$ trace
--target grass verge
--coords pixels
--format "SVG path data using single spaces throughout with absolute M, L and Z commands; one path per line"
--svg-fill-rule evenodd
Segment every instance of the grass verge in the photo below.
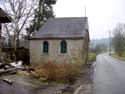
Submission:
M 115 58 L 125 61 L 125 52 L 121 55 L 123 56 L 119 56 L 115 53 L 111 53 L 111 57 L 112 56 Z
M 89 56 L 89 60 L 87 61 L 92 62 L 96 60 L 96 54 L 95 53 L 91 53 L 90 51 Z

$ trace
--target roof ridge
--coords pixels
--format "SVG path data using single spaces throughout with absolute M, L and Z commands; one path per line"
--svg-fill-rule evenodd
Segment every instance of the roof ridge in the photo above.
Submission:
M 77 19 L 81 18 L 88 19 L 88 17 L 54 17 L 56 18 L 52 17 L 49 19 Z

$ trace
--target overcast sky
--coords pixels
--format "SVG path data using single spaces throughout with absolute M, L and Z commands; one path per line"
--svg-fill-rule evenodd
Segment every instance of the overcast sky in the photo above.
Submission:
M 54 6 L 54 10 L 56 17 L 84 17 L 85 15 L 85 5 L 86 7 L 86 16 L 88 17 L 89 25 L 90 37 L 91 39 L 96 38 L 104 38 L 109 36 L 108 31 L 110 30 L 112 31 L 115 26 L 119 23 L 125 23 L 125 0 L 57 0 L 56 6 L 55 4 Z M 0 3 L 1 5 L 2 3 L 0 2 Z
M 85 5 L 86 7 L 86 14 L 88 18 L 89 22 L 90 36 L 91 39 L 96 38 L 104 38 L 109 36 L 108 31 L 113 29 L 118 23 L 125 23 L 125 0 L 57 0 L 56 6 L 55 4 L 54 6 L 54 10 L 56 17 L 84 17 L 85 15 Z

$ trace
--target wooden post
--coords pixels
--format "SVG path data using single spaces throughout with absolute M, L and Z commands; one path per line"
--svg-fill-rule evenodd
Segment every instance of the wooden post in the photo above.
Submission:
M 2 23 L 0 21 L 0 58 L 2 54 L 2 39 L 1 35 L 2 31 Z

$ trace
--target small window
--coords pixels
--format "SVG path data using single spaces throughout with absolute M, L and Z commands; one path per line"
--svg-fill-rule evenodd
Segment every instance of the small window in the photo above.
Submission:
M 48 54 L 49 50 L 49 43 L 46 41 L 44 41 L 43 44 L 43 52 L 44 54 Z
M 67 53 L 67 44 L 65 40 L 64 40 L 60 42 L 62 43 L 60 44 L 61 46 L 60 45 L 61 49 L 60 47 L 61 53 Z

